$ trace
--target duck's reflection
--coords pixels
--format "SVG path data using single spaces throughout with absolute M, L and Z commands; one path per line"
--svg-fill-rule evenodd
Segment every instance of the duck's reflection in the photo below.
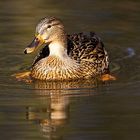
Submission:
M 44 134 L 42 135 L 48 138 L 51 139 L 55 137 L 56 138 L 61 137 L 61 132 L 63 128 L 63 124 L 64 125 L 67 123 L 69 111 L 69 101 L 68 97 L 66 97 L 62 95 L 49 95 L 51 96 L 46 99 L 46 107 L 33 107 L 31 106 L 27 107 L 27 119 L 31 121 L 37 122 L 37 124 L 39 124 L 41 132 Z
M 38 123 L 44 136 L 50 139 L 57 139 L 61 137 L 62 136 L 62 132 L 64 132 L 64 127 L 68 121 L 69 116 L 69 112 L 70 102 L 69 97 L 74 95 L 75 97 L 76 95 L 77 94 L 73 93 L 75 91 L 74 88 L 78 88 L 80 89 L 81 87 L 85 88 L 86 84 L 95 87 L 95 83 L 91 82 L 85 83 L 84 81 L 82 82 L 77 81 L 73 82 L 47 82 L 37 81 L 34 83 L 35 87 L 35 91 L 38 96 L 39 94 L 39 99 L 42 105 L 34 106 L 28 106 L 27 109 L 27 119 L 31 121 L 36 122 Z M 79 96 L 86 96 L 93 93 L 87 92 L 84 93 L 86 94 L 82 94 Z M 69 90 L 69 88 L 72 89 L 74 90 Z

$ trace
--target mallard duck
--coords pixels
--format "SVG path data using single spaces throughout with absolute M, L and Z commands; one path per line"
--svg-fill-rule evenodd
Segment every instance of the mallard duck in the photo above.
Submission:
M 85 79 L 95 77 L 104 74 L 109 73 L 109 63 L 107 51 L 105 49 L 103 43 L 99 37 L 93 32 L 87 33 L 88 34 L 82 33 L 81 33 L 69 35 L 66 34 L 63 23 L 58 19 L 54 17 L 45 17 L 37 24 L 36 29 L 35 37 L 32 42 L 24 51 L 25 55 L 33 52 L 39 47 L 44 45 L 45 43 L 45 47 L 41 49 L 41 50 L 38 55 L 35 59 L 32 65 L 31 72 L 30 70 L 30 75 L 33 79 L 46 80 L 66 80 Z

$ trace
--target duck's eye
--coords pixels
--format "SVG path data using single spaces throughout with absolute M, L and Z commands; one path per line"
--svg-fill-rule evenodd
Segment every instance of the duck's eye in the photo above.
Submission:
M 48 25 L 48 28 L 51 28 L 51 25 Z

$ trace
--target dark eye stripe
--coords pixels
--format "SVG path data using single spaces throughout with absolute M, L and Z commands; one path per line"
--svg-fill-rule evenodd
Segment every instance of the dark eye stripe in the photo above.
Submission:
M 50 25 L 49 24 L 47 28 L 51 28 L 53 26 L 59 25 L 59 23 L 55 23 L 55 24 Z
M 48 28 L 51 28 L 51 25 L 48 25 Z

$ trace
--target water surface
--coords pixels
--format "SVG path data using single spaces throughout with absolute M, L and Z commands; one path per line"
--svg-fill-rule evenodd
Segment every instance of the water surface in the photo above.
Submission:
M 0 139 L 11 140 L 43 140 L 47 139 L 80 140 L 110 140 L 114 139 L 118 140 L 136 140 L 140 139 L 140 95 L 139 91 L 140 83 L 140 40 L 139 42 L 140 30 L 140 2 L 137 0 L 108 0 L 104 1 L 98 0 L 89 0 L 85 1 L 81 0 L 73 1 L 47 0 L 23 1 L 19 0 L 5 1 L 1 0 L 0 3 L 0 54 L 0 71 L 1 75 L 0 80 Z M 13 78 L 10 75 L 18 71 L 21 71 L 30 66 L 33 60 L 35 54 L 25 56 L 23 53 L 24 48 L 30 43 L 34 35 L 36 23 L 44 16 L 55 16 L 63 20 L 67 33 L 71 33 L 85 31 L 95 31 L 103 40 L 110 56 L 111 66 L 111 71 L 117 78 L 117 80 L 112 82 L 99 84 L 92 81 L 62 82 L 52 83 L 54 82 L 37 82 L 30 84 L 17 81 Z

